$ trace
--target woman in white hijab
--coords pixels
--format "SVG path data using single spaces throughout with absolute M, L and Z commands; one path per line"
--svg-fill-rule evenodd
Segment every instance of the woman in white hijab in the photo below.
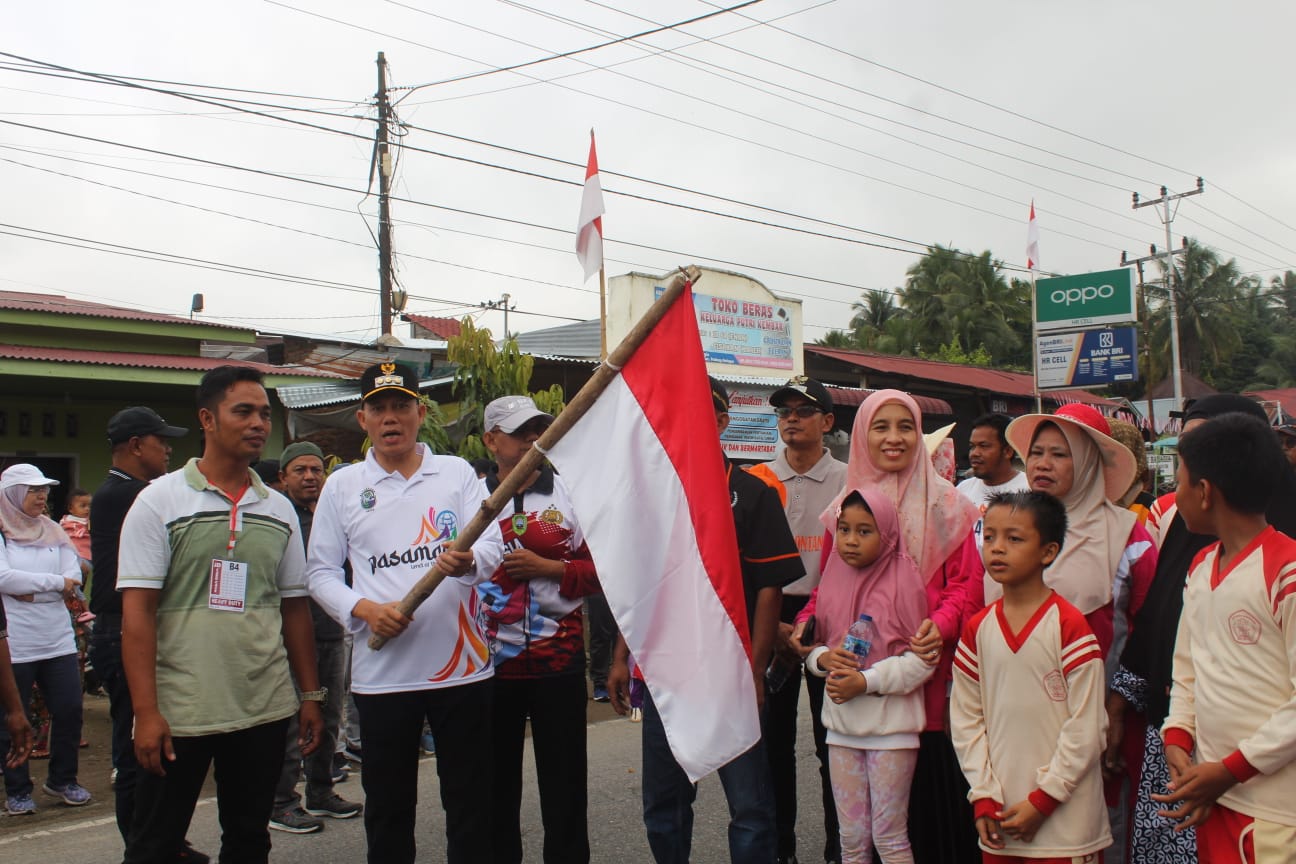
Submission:
M 9 467 L 0 476 L 0 591 L 8 623 L 8 641 L 24 712 L 28 710 L 33 683 L 39 684 L 51 715 L 50 758 L 44 793 L 70 806 L 88 804 L 91 794 L 76 782 L 82 724 L 82 689 L 72 622 L 63 600 L 81 584 L 81 574 L 75 549 L 64 531 L 44 514 L 50 486 L 58 484 L 30 464 L 20 463 Z M 11 816 L 34 813 L 33 786 L 28 764 L 4 768 L 6 810 Z M 0 754 L 9 748 L 8 732 L 0 728 Z

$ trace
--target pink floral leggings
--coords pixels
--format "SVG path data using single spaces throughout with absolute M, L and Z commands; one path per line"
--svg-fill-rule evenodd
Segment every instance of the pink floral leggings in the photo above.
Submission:
M 909 794 L 918 754 L 917 749 L 889 750 L 863 750 L 830 744 L 828 748 L 831 781 L 840 825 L 842 864 L 870 864 L 874 846 L 884 864 L 910 864 L 914 862 L 907 831 Z

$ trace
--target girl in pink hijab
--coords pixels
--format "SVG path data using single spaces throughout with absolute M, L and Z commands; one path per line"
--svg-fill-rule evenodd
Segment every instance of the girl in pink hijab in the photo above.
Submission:
M 828 679 L 822 714 L 826 729 L 831 780 L 840 828 L 842 864 L 869 864 L 875 847 L 883 864 L 911 864 L 914 860 L 907 832 L 910 788 L 918 756 L 919 736 L 926 722 L 922 688 L 935 669 L 912 651 L 909 639 L 927 617 L 927 597 L 916 566 L 902 546 L 897 512 L 886 495 L 876 490 L 850 490 L 834 513 L 826 511 L 820 519 L 834 535 L 834 554 L 825 558 L 815 615 L 816 631 L 827 643 L 813 649 L 805 662 L 810 673 Z M 877 631 L 871 649 L 862 659 L 842 647 L 848 629 L 860 615 L 870 615 Z
M 921 410 L 910 395 L 891 389 L 874 392 L 861 405 L 853 425 L 846 488 L 884 495 L 895 507 L 904 548 L 915 563 L 927 598 L 928 617 L 911 640 L 912 650 L 937 668 L 924 690 L 926 724 L 922 733 L 910 800 L 909 831 L 915 861 L 921 864 L 972 864 L 980 861 L 972 812 L 966 798 L 968 787 L 944 729 L 953 651 L 963 626 L 983 605 L 983 567 L 972 533 L 979 511 L 936 471 L 923 442 Z M 818 600 L 812 597 L 801 616 L 808 618 Z M 826 537 L 823 561 L 828 561 L 832 535 Z M 835 512 L 846 492 L 828 510 Z

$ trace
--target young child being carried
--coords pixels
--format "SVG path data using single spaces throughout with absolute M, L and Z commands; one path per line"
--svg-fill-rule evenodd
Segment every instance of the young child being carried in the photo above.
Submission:
M 1179 822 L 1179 829 L 1195 826 L 1199 861 L 1203 864 L 1296 862 L 1296 630 L 1296 542 L 1267 524 L 1264 511 L 1287 468 L 1274 431 L 1258 418 L 1238 413 L 1222 415 L 1180 436 L 1176 505 L 1189 531 L 1217 536 L 1220 541 L 1200 551 L 1190 568 L 1175 647 L 1170 709 L 1162 731 L 1170 777 L 1169 794 L 1151 796 L 1167 806 L 1160 814 Z
M 1050 862 L 1100 862 L 1102 850 L 1112 843 L 1103 793 L 1099 758 L 1105 743 L 1104 668 L 1102 652 L 1082 613 L 1044 584 L 1044 571 L 1060 552 L 1067 529 L 1066 509 L 1058 499 L 1039 491 L 994 494 L 988 502 L 983 525 L 983 558 L 987 572 L 1003 589 L 1003 597 L 974 616 L 965 629 L 955 654 L 950 733 L 970 790 L 984 862 L 991 864 L 1028 860 Z
M 907 829 L 910 786 L 918 756 L 919 734 L 926 720 L 922 686 L 935 670 L 910 650 L 910 637 L 926 619 L 927 605 L 924 583 L 902 544 L 896 510 L 886 495 L 848 490 L 838 504 L 824 513 L 823 522 L 834 533 L 833 553 L 825 564 L 814 614 L 815 632 L 826 642 L 810 651 L 805 664 L 812 674 L 828 678 L 822 718 L 827 731 L 831 781 L 839 819 L 843 864 L 868 864 L 875 846 L 883 864 L 913 864 Z M 872 616 L 876 630 L 871 647 L 862 657 L 843 646 L 851 624 L 864 614 Z

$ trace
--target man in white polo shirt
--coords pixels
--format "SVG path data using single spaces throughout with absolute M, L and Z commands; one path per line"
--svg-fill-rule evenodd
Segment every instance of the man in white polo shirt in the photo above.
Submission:
M 492 860 L 491 664 L 476 586 L 499 568 L 504 552 L 499 526 L 493 522 L 468 552 L 452 552 L 450 545 L 487 497 L 485 486 L 468 463 L 458 457 L 434 455 L 417 437 L 427 409 L 418 399 L 418 375 L 404 364 L 386 363 L 368 368 L 361 377 L 362 402 L 356 418 L 373 443 L 363 462 L 334 472 L 322 490 L 315 512 L 309 548 L 309 585 L 314 600 L 354 635 L 352 690 L 359 713 L 364 749 L 362 781 L 366 795 L 365 822 L 370 864 L 409 864 L 414 861 L 419 739 L 426 718 L 436 743 L 441 798 L 446 814 L 446 860 L 451 864 Z M 433 565 L 448 577 L 410 619 L 399 612 L 396 604 Z M 371 650 L 366 642 L 372 633 L 391 639 L 380 652 Z M 343 562 L 351 561 L 353 588 L 344 581 Z
M 304 754 L 317 748 L 323 728 L 313 638 L 299 522 L 288 499 L 267 489 L 249 467 L 261 454 L 270 430 L 270 404 L 257 369 L 222 365 L 204 374 L 197 392 L 198 416 L 204 435 L 204 454 L 142 489 L 123 522 L 116 587 L 122 592 L 122 659 L 134 708 L 134 747 L 140 770 L 124 864 L 164 864 L 176 860 L 210 766 L 215 763 L 219 817 L 222 829 L 220 860 L 266 864 L 270 848 L 268 824 L 290 714 L 300 711 L 300 743 Z M 290 666 L 302 689 L 300 708 L 290 675 Z
M 1003 492 L 1030 491 L 1026 474 L 1014 466 L 1014 452 L 1006 437 L 1006 430 L 1012 418 L 1000 413 L 987 413 L 973 420 L 969 446 L 969 461 L 973 475 L 958 484 L 957 489 L 984 514 L 991 495 Z M 978 519 L 972 530 L 979 549 L 982 544 L 982 519 Z

